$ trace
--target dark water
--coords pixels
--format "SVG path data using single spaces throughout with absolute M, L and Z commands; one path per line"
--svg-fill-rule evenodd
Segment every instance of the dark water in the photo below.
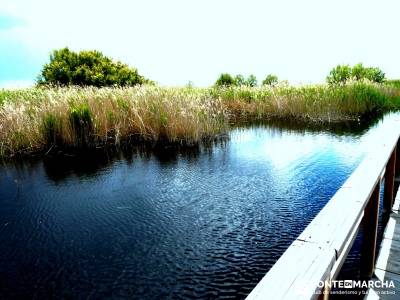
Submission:
M 326 203 L 356 167 L 373 143 L 385 129 L 385 119 L 368 130 L 351 129 L 326 132 L 269 126 L 259 126 L 233 130 L 228 141 L 209 146 L 187 150 L 159 149 L 151 152 L 134 150 L 111 154 L 93 153 L 88 155 L 26 160 L 22 162 L 4 163 L 0 169 L 0 299 L 115 299 L 244 298 Z M 356 276 L 359 248 L 356 244 L 345 265 L 341 277 Z

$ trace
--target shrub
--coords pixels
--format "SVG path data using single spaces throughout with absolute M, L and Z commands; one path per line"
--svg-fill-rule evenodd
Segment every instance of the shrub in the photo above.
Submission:
M 241 86 L 246 85 L 246 80 L 243 75 L 239 74 L 237 75 L 236 75 L 234 79 L 236 87 L 237 86 Z
M 278 78 L 277 76 L 273 74 L 269 74 L 269 76 L 268 74 L 264 80 L 263 79 L 262 85 L 264 85 L 275 86 L 278 82 Z
M 257 86 L 257 81 L 256 76 L 252 74 L 246 79 L 243 75 L 239 74 L 235 76 L 234 79 L 233 83 L 229 84 L 225 84 L 225 86 L 227 86 L 231 85 L 239 87 L 242 86 L 248 86 L 253 87 Z
M 251 76 L 250 74 L 246 81 L 246 85 L 252 87 L 258 86 L 257 85 L 257 79 L 255 75 L 251 74 Z
M 359 63 L 351 67 L 348 65 L 339 65 L 332 69 L 329 74 L 326 81 L 330 84 L 343 84 L 347 81 L 351 79 L 356 80 L 356 81 L 366 79 L 372 82 L 380 83 L 384 82 L 385 78 L 385 74 L 379 68 L 371 67 L 364 67 L 362 63 Z
M 336 67 L 332 69 L 327 77 L 327 82 L 330 84 L 343 84 L 351 78 L 351 74 L 352 68 L 348 65 L 337 65 Z
M 360 80 L 364 78 L 365 78 L 366 74 L 366 69 L 363 65 L 362 63 L 357 63 L 351 70 L 351 76 L 356 80 Z
M 215 83 L 215 85 L 220 87 L 225 86 L 230 86 L 235 85 L 235 79 L 228 73 L 222 73 L 219 77 Z
M 384 82 L 385 78 L 385 73 L 384 75 L 383 71 L 378 68 L 366 68 L 365 74 L 365 78 L 371 81 L 375 82 L 380 83 Z
M 82 51 L 77 53 L 65 48 L 58 50 L 54 50 L 50 56 L 50 62 L 45 64 L 38 78 L 38 85 L 59 85 L 64 86 L 68 85 L 91 86 L 96 86 L 96 87 L 117 85 L 120 86 L 130 86 L 151 82 L 138 74 L 137 70 L 128 66 L 118 61 L 116 62 L 105 56 L 100 52 L 95 50 L 87 51 Z

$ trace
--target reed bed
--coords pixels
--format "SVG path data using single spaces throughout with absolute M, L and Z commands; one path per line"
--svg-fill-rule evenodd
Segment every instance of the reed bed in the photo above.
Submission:
M 286 85 L 274 87 L 183 88 L 165 88 L 153 86 L 140 86 L 127 88 L 59 87 L 0 91 L 0 156 L 10 156 L 20 153 L 28 153 L 38 151 L 48 151 L 53 147 L 93 148 L 108 144 L 117 145 L 126 141 L 182 144 L 186 145 L 195 144 L 214 137 L 227 131 L 229 125 L 243 119 L 252 120 L 277 119 L 300 120 L 310 122 L 333 122 L 354 119 L 373 112 L 400 108 L 400 89 L 392 85 L 380 85 L 367 82 L 354 82 L 339 86 L 315 85 L 294 87 Z
M 225 130 L 225 112 L 220 100 L 211 98 L 209 94 L 196 90 L 172 88 L 162 88 L 151 86 L 144 87 L 120 88 L 80 88 L 76 87 L 62 88 L 39 88 L 15 91 L 3 91 L 1 96 L 0 113 L 0 155 L 12 155 L 19 152 L 29 152 L 43 150 L 54 145 L 66 147 L 90 148 L 109 143 L 116 144 L 128 140 L 135 140 L 187 144 L 198 143 L 201 139 L 210 138 Z
M 379 111 L 385 111 L 400 108 L 400 89 L 395 87 L 386 85 L 354 81 L 356 82 L 350 82 L 345 85 L 334 86 L 326 85 L 316 85 L 292 86 L 286 85 L 275 87 L 246 87 L 226 88 L 214 90 L 214 96 L 221 98 L 225 108 L 229 111 L 234 118 L 245 118 L 250 120 L 269 119 L 297 120 L 315 123 L 336 122 L 350 120 L 354 120 L 369 114 Z

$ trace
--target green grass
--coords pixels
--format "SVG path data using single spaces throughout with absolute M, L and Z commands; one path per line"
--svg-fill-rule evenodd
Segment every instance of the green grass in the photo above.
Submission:
M 385 83 L 386 85 L 391 86 L 396 88 L 400 88 L 400 79 L 396 79 L 398 80 L 387 80 Z
M 164 88 L 153 86 L 140 86 L 128 88 L 80 88 L 76 87 L 56 88 L 35 88 L 19 90 L 0 90 L 0 156 L 10 156 L 20 153 L 27 153 L 46 150 L 53 146 L 83 148 L 111 144 L 116 145 L 126 141 L 161 143 L 194 144 L 226 132 L 230 126 L 246 121 L 273 120 L 283 120 L 322 124 L 356 119 L 375 113 L 398 109 L 400 105 L 400 86 L 392 82 L 381 85 L 367 82 L 351 82 L 341 86 L 324 85 L 260 87 L 196 88 Z

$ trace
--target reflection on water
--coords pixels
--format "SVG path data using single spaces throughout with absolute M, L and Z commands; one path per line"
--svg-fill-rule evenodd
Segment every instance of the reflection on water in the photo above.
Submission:
M 390 115 L 369 130 L 356 133 L 343 130 L 327 132 L 265 125 L 231 130 L 228 140 L 189 149 L 160 148 L 149 151 L 142 149 L 131 149 L 117 152 L 101 150 L 77 156 L 72 154 L 4 163 L 0 171 L 0 298 L 127 298 L 147 299 L 204 298 L 244 298 L 291 243 L 327 202 L 358 164 L 368 149 L 385 128 Z M 357 258 L 357 248 L 346 264 L 344 274 L 353 274 L 352 257 Z

